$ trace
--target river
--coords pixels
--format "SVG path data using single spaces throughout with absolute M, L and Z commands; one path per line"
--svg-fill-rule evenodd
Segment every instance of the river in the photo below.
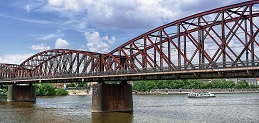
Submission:
M 185 95 L 133 95 L 133 99 L 134 109 L 133 113 L 91 113 L 91 95 L 79 96 L 66 96 L 44 97 L 37 97 L 37 101 L 35 103 L 27 102 L 7 102 L 3 99 L 0 100 L 0 122 L 3 123 L 259 123 L 259 93 L 251 93 L 247 94 L 217 94 L 215 98 L 197 99 L 189 98 Z

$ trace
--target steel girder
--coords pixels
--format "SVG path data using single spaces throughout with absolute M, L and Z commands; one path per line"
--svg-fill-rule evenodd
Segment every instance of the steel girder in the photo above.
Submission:
M 258 56 L 259 54 L 259 43 L 258 39 L 259 25 L 259 1 L 255 0 L 253 1 L 246 2 L 218 8 L 200 13 L 175 21 L 154 29 L 139 36 L 129 41 L 110 52 L 103 58 L 106 62 L 105 71 L 132 71 L 141 72 L 141 70 L 152 69 L 150 70 L 162 69 L 166 69 L 171 71 L 182 70 L 212 69 L 215 68 L 228 68 L 243 67 L 258 66 L 259 60 Z

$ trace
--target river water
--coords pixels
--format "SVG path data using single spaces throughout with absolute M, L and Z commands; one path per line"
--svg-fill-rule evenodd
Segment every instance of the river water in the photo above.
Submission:
M 0 122 L 3 123 L 259 123 L 259 93 L 252 93 L 248 94 L 217 94 L 215 98 L 197 99 L 187 98 L 187 95 L 133 95 L 133 99 L 134 109 L 133 113 L 91 113 L 91 95 L 81 96 L 67 96 L 45 97 L 37 97 L 37 101 L 35 103 L 25 102 L 7 102 L 3 99 L 0 100 Z

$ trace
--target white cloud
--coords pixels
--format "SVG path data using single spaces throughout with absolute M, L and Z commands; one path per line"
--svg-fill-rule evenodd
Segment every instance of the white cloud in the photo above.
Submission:
M 85 32 L 85 35 L 87 42 L 86 46 L 88 51 L 97 52 L 104 53 L 108 53 L 110 50 L 110 45 L 112 45 L 116 40 L 117 39 L 113 36 L 110 37 L 106 36 L 101 37 L 99 33 L 100 32 Z
M 25 9 L 29 14 L 31 9 L 30 6 L 31 5 L 26 5 L 25 8 Z
M 38 51 L 49 50 L 50 48 L 50 46 L 45 45 L 47 44 L 40 43 L 42 44 L 33 45 L 31 46 L 32 50 L 40 50 Z
M 52 7 L 48 9 L 57 10 L 67 10 L 71 11 L 71 10 L 76 12 L 80 11 L 86 7 L 84 5 L 90 2 L 87 2 L 92 0 L 48 0 L 48 5 Z
M 69 42 L 60 38 L 59 37 L 56 41 L 55 46 L 56 49 L 64 49 L 68 48 L 70 44 L 68 43 Z
M 7 55 L 6 55 L 2 57 L 0 57 L 0 63 L 16 64 L 20 64 L 28 58 L 34 54 L 9 54 Z
M 46 11 L 59 12 L 63 15 L 74 20 L 81 20 L 78 23 L 87 21 L 92 25 L 100 27 L 121 28 L 127 29 L 130 28 L 146 28 L 150 29 L 181 18 L 199 12 L 211 9 L 218 7 L 240 2 L 239 0 L 219 0 L 215 1 L 201 0 L 196 1 L 192 0 L 146 0 L 125 0 L 121 1 L 107 0 L 100 1 L 92 0 L 48 0 L 45 9 Z M 82 18 L 78 18 L 79 15 Z
M 0 17 L 10 18 L 13 19 L 26 22 L 34 23 L 45 24 L 49 24 L 53 22 L 43 20 L 33 19 L 23 18 L 15 16 L 11 16 L 7 14 L 0 13 Z
M 43 35 L 37 39 L 43 40 L 46 40 L 54 38 L 62 37 L 64 35 L 58 34 L 46 34 L 48 35 Z

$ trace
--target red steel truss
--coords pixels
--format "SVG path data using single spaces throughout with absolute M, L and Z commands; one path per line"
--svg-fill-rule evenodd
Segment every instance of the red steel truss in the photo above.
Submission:
M 168 76 L 172 75 L 178 78 L 180 74 L 189 73 L 180 78 L 196 78 L 191 76 L 199 77 L 199 73 L 204 73 L 203 78 L 214 77 L 205 75 L 209 70 L 215 72 L 220 76 L 224 76 L 227 72 L 233 72 L 229 77 L 235 77 L 235 70 L 242 70 L 248 75 L 255 77 L 255 72 L 258 72 L 259 60 L 259 35 L 259 0 L 254 0 L 246 2 L 218 8 L 193 15 L 175 21 L 159 27 L 145 33 L 125 43 L 107 54 L 103 54 L 76 50 L 59 49 L 44 51 L 34 55 L 26 60 L 17 67 L 15 67 L 14 78 L 24 78 L 33 77 L 66 75 L 73 76 L 93 76 L 92 78 L 102 78 L 102 75 L 122 75 L 130 72 L 137 80 L 142 78 L 140 73 L 154 73 L 148 75 L 160 75 L 167 74 Z M 108 80 L 120 80 L 113 76 Z M 3 67 L 0 69 L 8 69 Z M 2 76 L 6 73 L 2 72 Z M 129 77 L 128 80 L 133 79 Z
M 91 73 L 95 71 L 100 71 L 101 58 L 102 54 L 98 53 L 75 50 L 59 49 L 53 49 L 55 50 L 50 50 L 41 52 L 32 56 L 26 60 L 22 63 L 21 63 L 19 68 L 15 69 L 15 76 L 16 78 L 23 77 L 21 78 L 28 77 L 51 76 L 62 75 L 77 75 L 82 74 Z
M 257 0 L 241 3 L 219 8 L 193 15 L 167 24 L 145 33 L 127 42 L 106 55 L 104 58 L 109 64 L 105 65 L 105 70 L 137 69 L 156 68 L 167 68 L 173 70 L 200 69 L 223 67 L 241 67 L 258 65 L 259 45 L 258 39 L 259 13 L 258 5 L 259 1 Z M 121 56 L 116 58 L 113 56 Z M 108 61 L 107 59 L 113 59 Z
M 4 64 L 0 63 L 0 79 L 5 78 L 14 78 L 14 70 L 20 66 L 16 64 Z

